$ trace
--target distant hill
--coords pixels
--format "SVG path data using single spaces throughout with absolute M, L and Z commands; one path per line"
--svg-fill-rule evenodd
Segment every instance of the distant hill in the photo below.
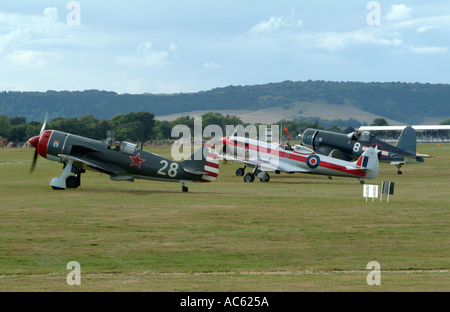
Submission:
M 289 119 L 305 116 L 305 112 L 312 107 L 323 107 L 317 110 L 317 116 L 326 119 L 333 119 L 328 116 L 334 112 L 346 112 L 348 118 L 358 119 L 353 113 L 367 112 L 370 116 L 377 116 L 407 124 L 419 124 L 427 120 L 444 120 L 450 117 L 450 85 L 446 84 L 394 83 L 373 83 L 314 81 L 301 82 L 287 81 L 262 85 L 246 86 L 231 86 L 194 93 L 184 94 L 119 94 L 112 92 L 93 90 L 80 91 L 8 92 L 4 91 L 0 93 L 0 115 L 15 116 L 26 116 L 28 121 L 42 121 L 47 110 L 50 118 L 63 117 L 78 117 L 89 114 L 101 119 L 108 119 L 120 113 L 148 111 L 157 116 L 186 113 L 196 111 L 244 111 L 250 114 L 262 111 Z M 279 112 L 286 111 L 287 115 Z

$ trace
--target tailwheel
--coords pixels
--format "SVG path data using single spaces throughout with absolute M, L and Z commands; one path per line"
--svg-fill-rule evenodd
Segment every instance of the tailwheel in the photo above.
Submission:
M 253 182 L 255 178 L 253 174 L 251 173 L 247 173 L 244 177 L 244 182 Z
M 358 178 L 358 179 L 360 183 L 360 184 L 364 185 L 365 183 L 365 181 Z
M 188 187 L 185 186 L 184 182 L 182 182 L 182 192 L 188 192 Z

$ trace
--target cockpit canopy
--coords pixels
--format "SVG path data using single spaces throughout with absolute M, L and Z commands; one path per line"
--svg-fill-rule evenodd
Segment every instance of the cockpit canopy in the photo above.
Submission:
M 367 132 L 361 131 L 355 131 L 353 132 L 352 132 L 347 135 L 351 140 L 355 140 L 363 142 L 370 142 L 373 136 L 373 135 Z
M 134 155 L 135 152 L 137 148 L 138 148 L 136 144 L 131 143 L 124 141 L 121 144 L 120 148 L 120 152 L 131 155 Z

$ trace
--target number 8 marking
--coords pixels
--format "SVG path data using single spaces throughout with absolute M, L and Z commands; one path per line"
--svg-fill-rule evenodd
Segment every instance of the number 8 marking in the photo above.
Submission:
M 354 152 L 358 152 L 360 148 L 361 144 L 359 143 L 355 143 L 353 149 Z
M 174 162 L 175 163 L 171 163 L 170 168 L 169 172 L 168 170 L 168 175 L 173 178 L 174 177 L 177 175 L 178 164 Z

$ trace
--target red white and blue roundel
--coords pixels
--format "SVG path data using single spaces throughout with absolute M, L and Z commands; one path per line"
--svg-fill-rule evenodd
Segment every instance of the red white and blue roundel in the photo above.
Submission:
M 306 162 L 307 166 L 312 169 L 316 169 L 319 165 L 320 163 L 320 157 L 317 155 L 311 155 L 307 158 Z

